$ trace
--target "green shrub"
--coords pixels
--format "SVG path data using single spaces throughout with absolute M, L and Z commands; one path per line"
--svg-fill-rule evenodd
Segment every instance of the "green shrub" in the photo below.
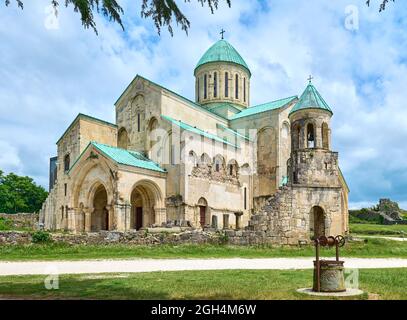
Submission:
M 43 231 L 37 231 L 32 234 L 32 242 L 35 243 L 44 243 L 51 242 L 51 237 L 50 233 Z
M 11 220 L 4 217 L 0 217 L 0 230 L 2 231 L 7 230 L 11 230 L 13 227 L 12 222 Z

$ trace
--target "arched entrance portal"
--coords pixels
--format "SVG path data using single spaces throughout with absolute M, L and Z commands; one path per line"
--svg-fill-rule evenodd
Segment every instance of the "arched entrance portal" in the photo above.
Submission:
M 317 206 L 316 206 L 312 208 L 310 216 L 310 234 L 312 239 L 315 239 L 321 236 L 325 235 L 325 215 L 324 211 L 321 207 Z
M 140 228 L 150 226 L 157 223 L 158 225 L 160 222 L 156 216 L 161 209 L 161 194 L 158 188 L 154 183 L 147 181 L 142 181 L 135 186 L 131 194 L 131 209 L 130 224 L 129 228 L 139 230 Z
M 207 223 L 207 219 L 206 214 L 207 216 L 207 206 L 208 206 L 207 202 L 204 198 L 200 198 L 198 202 L 199 210 L 199 218 L 200 226 L 203 228 Z
M 93 202 L 93 207 L 94 209 L 91 215 L 91 230 L 94 231 L 104 230 L 108 230 L 109 226 L 109 214 L 107 208 L 106 209 L 107 203 L 107 192 L 104 186 L 100 185 L 96 190 L 94 195 Z

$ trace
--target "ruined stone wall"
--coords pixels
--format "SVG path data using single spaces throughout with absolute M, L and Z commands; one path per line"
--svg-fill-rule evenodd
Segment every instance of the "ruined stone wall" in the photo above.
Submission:
M 20 228 L 29 229 L 36 229 L 38 226 L 39 218 L 39 214 L 35 213 L 24 213 L 10 214 L 0 213 L 0 218 L 3 218 L 8 220 L 11 221 L 11 222 L 13 228 L 22 229 Z
M 267 202 L 267 204 L 262 211 L 253 215 L 249 223 L 248 230 L 255 231 L 259 234 L 263 232 L 265 237 L 269 237 L 273 243 L 290 244 L 309 241 L 311 237 L 312 211 L 314 207 L 319 207 L 323 209 L 324 213 L 325 235 L 332 235 L 345 234 L 347 230 L 344 227 L 344 222 L 347 216 L 342 213 L 341 202 L 341 188 L 320 188 L 288 186 L 279 189 Z

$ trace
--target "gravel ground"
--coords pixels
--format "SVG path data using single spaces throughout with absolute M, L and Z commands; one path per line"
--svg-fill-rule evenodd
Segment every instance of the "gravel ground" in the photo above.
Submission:
M 200 270 L 255 269 L 278 269 L 282 270 L 293 269 L 313 269 L 313 258 L 283 258 L 249 259 L 236 258 L 234 259 L 149 259 L 127 260 L 100 260 L 78 261 L 59 261 L 13 262 L 0 262 L 0 275 L 18 275 L 81 274 L 110 273 L 129 273 L 142 272 L 165 271 Z M 379 259 L 345 258 L 345 268 L 394 268 L 407 267 L 407 259 Z

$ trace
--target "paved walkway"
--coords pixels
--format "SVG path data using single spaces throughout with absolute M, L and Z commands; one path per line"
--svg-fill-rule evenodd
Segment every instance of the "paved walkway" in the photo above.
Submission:
M 283 270 L 292 269 L 308 269 L 313 268 L 313 258 L 279 258 L 257 259 L 247 259 L 235 258 L 233 259 L 149 259 L 127 260 L 105 260 L 73 261 L 54 261 L 46 262 L 42 261 L 34 262 L 0 262 L 0 275 L 47 275 L 56 273 L 61 274 L 123 273 L 163 271 L 202 270 L 249 269 L 279 269 Z M 407 259 L 378 259 L 344 258 L 346 268 L 407 268 Z

